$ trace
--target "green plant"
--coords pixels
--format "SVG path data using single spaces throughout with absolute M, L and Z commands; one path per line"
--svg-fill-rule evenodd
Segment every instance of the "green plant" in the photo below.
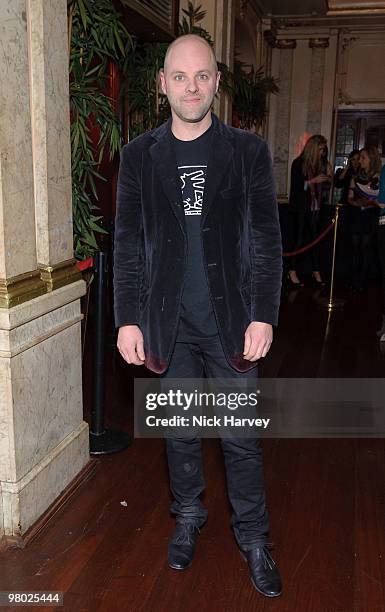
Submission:
M 239 127 L 243 129 L 256 129 L 261 125 L 266 115 L 266 109 L 267 93 L 277 94 L 279 90 L 276 79 L 264 76 L 263 66 L 256 69 L 252 65 L 248 65 L 236 59 L 234 62 L 234 71 L 232 76 L 233 82 L 233 110 L 239 121 Z
M 195 8 L 193 3 L 189 0 L 187 9 L 182 9 L 183 14 L 182 21 L 179 25 L 179 35 L 190 34 L 196 34 L 202 37 L 207 40 L 210 44 L 214 44 L 208 31 L 203 28 L 200 24 L 204 18 L 207 12 L 203 10 L 201 5 Z
M 168 43 L 151 43 L 135 40 L 133 52 L 128 60 L 127 69 L 127 96 L 129 104 L 129 125 L 130 139 L 161 124 L 167 117 L 169 113 L 169 107 L 167 99 L 159 90 L 159 81 L 158 77 L 159 71 L 163 64 Z
M 96 233 L 106 233 L 101 224 L 101 215 L 96 215 L 98 198 L 95 182 L 95 178 L 104 179 L 97 171 L 106 152 L 111 160 L 119 150 L 121 143 L 120 123 L 110 98 L 103 93 L 106 83 L 110 62 L 122 65 L 132 47 L 132 39 L 122 22 L 120 13 L 115 9 L 112 0 L 67 0 L 69 45 L 70 101 L 71 131 L 71 161 L 75 258 L 82 260 L 92 256 L 98 248 L 96 237 Z

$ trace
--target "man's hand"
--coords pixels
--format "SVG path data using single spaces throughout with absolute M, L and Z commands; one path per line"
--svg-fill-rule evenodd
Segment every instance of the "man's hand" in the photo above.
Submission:
M 145 359 L 143 337 L 141 330 L 137 325 L 127 325 L 119 328 L 117 343 L 118 349 L 123 358 L 128 364 L 143 365 Z
M 245 336 L 244 350 L 243 354 L 244 358 L 250 361 L 256 361 L 261 358 L 266 356 L 272 343 L 273 337 L 272 325 L 262 322 L 252 321 L 246 329 Z

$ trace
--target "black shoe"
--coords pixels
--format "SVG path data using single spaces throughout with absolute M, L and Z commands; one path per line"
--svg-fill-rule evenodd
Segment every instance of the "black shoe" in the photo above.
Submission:
M 169 567 L 173 569 L 180 570 L 186 569 L 191 565 L 193 558 L 198 534 L 201 532 L 196 521 L 187 519 L 179 519 L 177 522 L 176 528 L 169 543 L 168 550 L 168 559 Z
M 300 288 L 304 287 L 304 283 L 299 280 L 297 281 L 299 282 L 294 282 L 291 277 L 289 273 L 288 273 L 286 277 L 288 286 L 291 288 Z
M 268 550 L 267 545 L 260 545 L 248 551 L 241 552 L 242 555 L 248 563 L 252 583 L 257 591 L 267 597 L 276 597 L 280 595 L 282 591 L 282 584 L 280 575 L 277 567 Z
M 326 282 L 322 280 L 317 280 L 313 275 L 312 280 L 313 286 L 318 288 L 322 288 L 326 286 Z

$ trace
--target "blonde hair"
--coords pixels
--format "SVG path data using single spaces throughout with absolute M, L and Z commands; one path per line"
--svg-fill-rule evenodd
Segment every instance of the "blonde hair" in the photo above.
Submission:
M 310 178 L 318 175 L 325 170 L 324 166 L 325 162 L 322 158 L 319 148 L 322 144 L 326 149 L 327 141 L 324 136 L 318 134 L 310 137 L 306 143 L 301 154 L 302 160 L 302 169 L 304 176 Z
M 370 162 L 369 169 L 367 173 L 368 177 L 372 177 L 378 174 L 380 174 L 382 166 L 381 158 L 377 147 L 373 145 L 369 145 L 361 149 L 360 152 L 365 151 L 369 158 Z

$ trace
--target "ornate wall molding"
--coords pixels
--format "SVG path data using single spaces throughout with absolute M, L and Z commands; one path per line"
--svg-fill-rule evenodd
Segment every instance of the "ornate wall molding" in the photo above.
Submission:
M 76 260 L 72 259 L 52 266 L 40 265 L 38 270 L 33 271 L 5 279 L 0 279 L 0 308 L 10 308 L 69 284 L 81 280 L 82 276 L 76 265 Z
M 10 308 L 30 300 L 46 293 L 47 289 L 45 284 L 41 279 L 39 270 L 29 272 L 5 279 L 0 279 L 0 308 Z
M 295 38 L 291 39 L 281 39 L 277 38 L 273 30 L 266 30 L 264 34 L 265 39 L 271 47 L 281 49 L 295 49 L 297 45 L 297 42 Z
M 50 266 L 39 264 L 40 275 L 42 280 L 46 285 L 48 291 L 52 291 L 68 284 L 81 280 L 82 276 L 81 273 L 76 266 L 76 259 L 72 259 L 52 266 Z
M 355 32 L 347 28 L 343 30 L 340 45 L 338 72 L 338 105 L 362 107 L 368 104 L 373 105 L 377 104 L 383 107 L 384 103 L 383 85 L 385 74 L 384 64 L 381 60 L 385 52 L 385 37 L 377 32 Z M 361 86 L 365 82 L 365 87 Z
M 312 38 L 310 39 L 309 40 L 309 48 L 325 48 L 329 47 L 329 39 L 327 38 Z

